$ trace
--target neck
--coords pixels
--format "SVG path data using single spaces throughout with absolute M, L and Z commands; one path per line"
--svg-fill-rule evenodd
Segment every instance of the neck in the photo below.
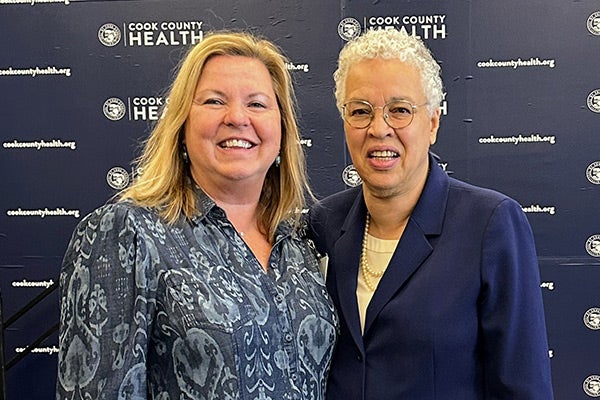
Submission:
M 208 197 L 212 199 L 218 207 L 222 208 L 231 222 L 239 233 L 244 235 L 254 232 L 260 232 L 262 231 L 258 221 L 258 208 L 260 192 L 257 194 L 241 193 L 237 190 L 233 191 L 229 191 L 222 188 L 215 190 L 211 186 L 207 187 L 199 185 Z
M 242 179 L 238 180 L 222 178 L 208 178 L 207 176 L 196 174 L 192 169 L 191 174 L 193 179 L 196 183 L 216 204 L 225 209 L 227 208 L 227 205 L 236 206 L 243 206 L 248 205 L 255 208 L 258 204 L 264 184 L 264 179 Z
M 369 234 L 380 239 L 391 240 L 396 240 L 400 238 L 406 226 L 412 212 L 418 200 L 418 196 L 404 195 L 406 196 L 397 196 L 389 198 L 380 198 L 372 196 L 365 190 L 364 195 L 365 202 L 370 216 L 370 227 Z
M 225 210 L 227 217 L 231 222 L 239 233 L 245 235 L 262 231 L 258 220 L 257 211 L 257 203 L 245 204 L 228 204 L 220 202 L 216 202 L 217 205 Z
M 363 194 L 366 206 L 370 215 L 370 234 L 381 239 L 389 239 L 394 240 L 399 239 L 421 195 L 427 179 L 428 169 L 424 169 L 421 178 L 414 180 L 414 185 L 401 185 L 404 190 L 396 190 L 393 192 L 382 192 L 363 183 Z

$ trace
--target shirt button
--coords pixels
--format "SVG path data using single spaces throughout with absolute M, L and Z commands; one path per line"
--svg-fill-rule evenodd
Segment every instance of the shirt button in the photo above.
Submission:
M 281 294 L 277 294 L 275 297 L 275 301 L 278 303 L 281 303 L 283 300 L 283 296 Z
M 294 339 L 293 338 L 292 334 L 288 333 L 284 335 L 284 337 L 285 341 L 290 342 Z
M 362 362 L 363 358 L 361 354 L 358 354 L 357 357 L 357 361 Z
M 292 381 L 296 382 L 298 379 L 298 378 L 297 374 L 292 374 L 291 377 Z

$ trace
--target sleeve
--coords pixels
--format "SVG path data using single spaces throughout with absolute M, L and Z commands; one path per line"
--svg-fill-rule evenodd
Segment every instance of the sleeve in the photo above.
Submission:
M 150 315 L 150 293 L 146 284 L 150 263 L 146 244 L 142 239 L 130 209 L 122 205 L 106 205 L 84 218 L 73 233 L 64 258 L 60 276 L 60 320 L 57 389 L 57 400 L 78 398 L 85 399 L 110 399 L 125 398 L 138 400 L 146 399 L 146 375 L 145 366 Z
M 511 199 L 506 199 L 497 206 L 490 219 L 482 243 L 482 275 L 483 291 L 479 306 L 480 308 L 486 400 L 553 400 L 545 321 L 538 264 L 533 235 L 529 224 L 519 205 Z
M 323 227 L 321 223 L 322 219 L 320 211 L 321 211 L 318 204 L 309 209 L 308 217 L 306 219 L 307 228 L 306 237 L 312 249 L 315 251 L 319 266 L 319 272 L 324 279 L 327 279 L 328 268 L 329 264 L 329 256 L 326 251 L 324 240 L 320 233 L 323 232 Z
M 323 211 L 323 206 L 319 203 L 315 203 L 309 210 L 308 215 L 306 219 L 307 223 L 307 238 L 313 242 L 315 246 L 315 250 L 319 253 L 320 256 L 326 256 L 325 242 L 325 238 L 322 236 L 322 232 L 324 232 L 324 220 L 326 215 Z

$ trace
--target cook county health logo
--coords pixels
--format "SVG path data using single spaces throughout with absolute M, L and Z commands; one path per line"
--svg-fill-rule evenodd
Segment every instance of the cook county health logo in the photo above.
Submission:
M 363 28 L 357 19 L 350 17 L 342 19 L 338 24 L 338 33 L 341 38 L 347 41 L 353 40 L 360 35 L 361 30 L 378 29 L 397 29 L 408 34 L 424 39 L 445 39 L 447 35 L 447 27 L 445 21 L 446 15 L 442 14 L 436 14 L 432 15 L 407 15 L 401 16 L 397 15 L 375 16 L 363 17 Z
M 583 384 L 583 389 L 586 394 L 591 397 L 600 397 L 600 376 L 596 375 L 589 375 L 585 380 Z
M 600 185 L 600 161 L 597 161 L 593 162 L 587 167 L 586 172 L 586 176 L 589 181 L 593 184 L 598 185 Z
M 113 121 L 121 120 L 127 113 L 130 120 L 139 120 L 143 121 L 152 120 L 158 120 L 161 116 L 161 107 L 168 102 L 161 97 L 146 97 L 138 96 L 136 97 L 127 97 L 127 106 L 124 101 L 117 97 L 112 97 L 106 100 L 103 105 L 103 112 L 106 118 Z
M 338 24 L 338 33 L 340 37 L 344 40 L 349 41 L 354 39 L 358 37 L 361 33 L 361 29 L 360 22 L 353 18 L 349 17 L 341 20 Z
M 594 307 L 587 310 L 584 315 L 583 320 L 585 324 L 589 329 L 594 330 L 600 330 L 600 308 L 598 308 Z
M 106 100 L 103 105 L 103 112 L 106 117 L 107 118 L 113 121 L 117 121 L 123 118 L 126 112 L 126 108 L 125 104 L 120 98 L 113 97 Z
M 118 44 L 124 39 L 124 46 L 143 46 L 147 47 L 156 46 L 173 46 L 194 44 L 203 40 L 203 31 L 201 30 L 203 22 L 199 21 L 152 21 L 148 22 L 123 22 L 122 29 L 114 23 L 106 23 L 101 26 L 98 31 L 98 40 L 105 46 L 112 47 Z
M 362 180 L 354 166 L 351 164 L 347 166 L 343 170 L 342 174 L 342 178 L 345 184 L 350 187 L 354 187 L 358 186 L 362 184 Z
M 593 257 L 600 257 L 600 234 L 596 234 L 589 237 L 586 242 L 585 247 L 588 254 Z
M 587 20 L 587 28 L 590 33 L 597 36 L 600 36 L 600 11 L 596 11 L 589 16 Z
M 98 31 L 98 38 L 100 42 L 104 45 L 108 47 L 112 47 L 119 43 L 121 39 L 121 31 L 117 25 L 111 23 L 107 23 L 102 25 Z
M 587 102 L 588 108 L 592 111 L 596 113 L 600 113 L 600 89 L 596 89 L 591 92 L 590 93 L 587 98 Z
M 107 182 L 110 187 L 117 190 L 121 190 L 128 186 L 130 179 L 128 172 L 124 168 L 116 166 L 112 168 L 107 172 L 106 179 Z

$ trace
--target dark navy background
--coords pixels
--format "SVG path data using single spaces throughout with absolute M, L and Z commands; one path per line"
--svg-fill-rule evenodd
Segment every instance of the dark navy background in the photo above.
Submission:
M 101 107 L 108 98 L 117 97 L 127 103 L 135 97 L 163 97 L 187 45 L 138 45 L 127 42 L 127 25 L 133 22 L 202 21 L 202 33 L 225 28 L 245 29 L 261 33 L 280 45 L 295 66 L 308 66 L 293 71 L 299 103 L 300 123 L 313 187 L 319 198 L 347 187 L 341 175 L 350 162 L 333 94 L 333 73 L 339 49 L 346 43 L 337 30 L 339 21 L 353 17 L 365 30 L 374 17 L 395 17 L 444 16 L 442 37 L 423 37 L 442 66 L 446 95 L 438 142 L 433 149 L 453 177 L 508 193 L 523 206 L 554 207 L 555 213 L 527 212 L 535 234 L 540 262 L 556 400 L 589 399 L 582 386 L 588 377 L 600 374 L 600 330 L 585 326 L 584 313 L 600 306 L 600 259 L 585 249 L 588 238 L 600 234 L 600 184 L 585 177 L 589 165 L 600 160 L 600 113 L 587 106 L 587 95 L 600 88 L 600 35 L 589 31 L 585 21 L 600 8 L 598 0 L 544 0 L 488 2 L 460 0 L 300 1 L 120 0 L 9 4 L 0 0 L 0 70 L 54 66 L 71 69 L 71 76 L 57 75 L 20 76 L 0 75 L 0 143 L 58 140 L 76 142 L 76 150 L 63 148 L 17 149 L 0 145 L 0 286 L 5 320 L 44 290 L 39 287 L 21 287 L 18 282 L 57 282 L 61 259 L 73 229 L 82 217 L 118 192 L 107 184 L 107 171 L 119 166 L 132 173 L 132 162 L 154 121 L 147 119 L 108 120 Z M 8 400 L 45 400 L 53 398 L 56 369 L 56 353 L 45 351 L 28 355 L 6 373 Z M 56 291 L 5 331 L 5 356 L 7 361 L 59 320 Z M 482 144 L 480 138 L 534 135 L 555 137 L 556 143 Z M 554 60 L 554 69 L 544 66 L 480 68 L 478 62 L 513 60 Z M 78 210 L 80 216 L 9 216 L 9 210 L 55 209 Z M 97 38 L 100 27 L 111 22 L 120 28 L 123 36 L 115 46 L 106 46 Z M 401 23 L 390 27 L 424 35 L 422 27 Z M 58 335 L 53 334 L 37 348 L 56 348 Z

